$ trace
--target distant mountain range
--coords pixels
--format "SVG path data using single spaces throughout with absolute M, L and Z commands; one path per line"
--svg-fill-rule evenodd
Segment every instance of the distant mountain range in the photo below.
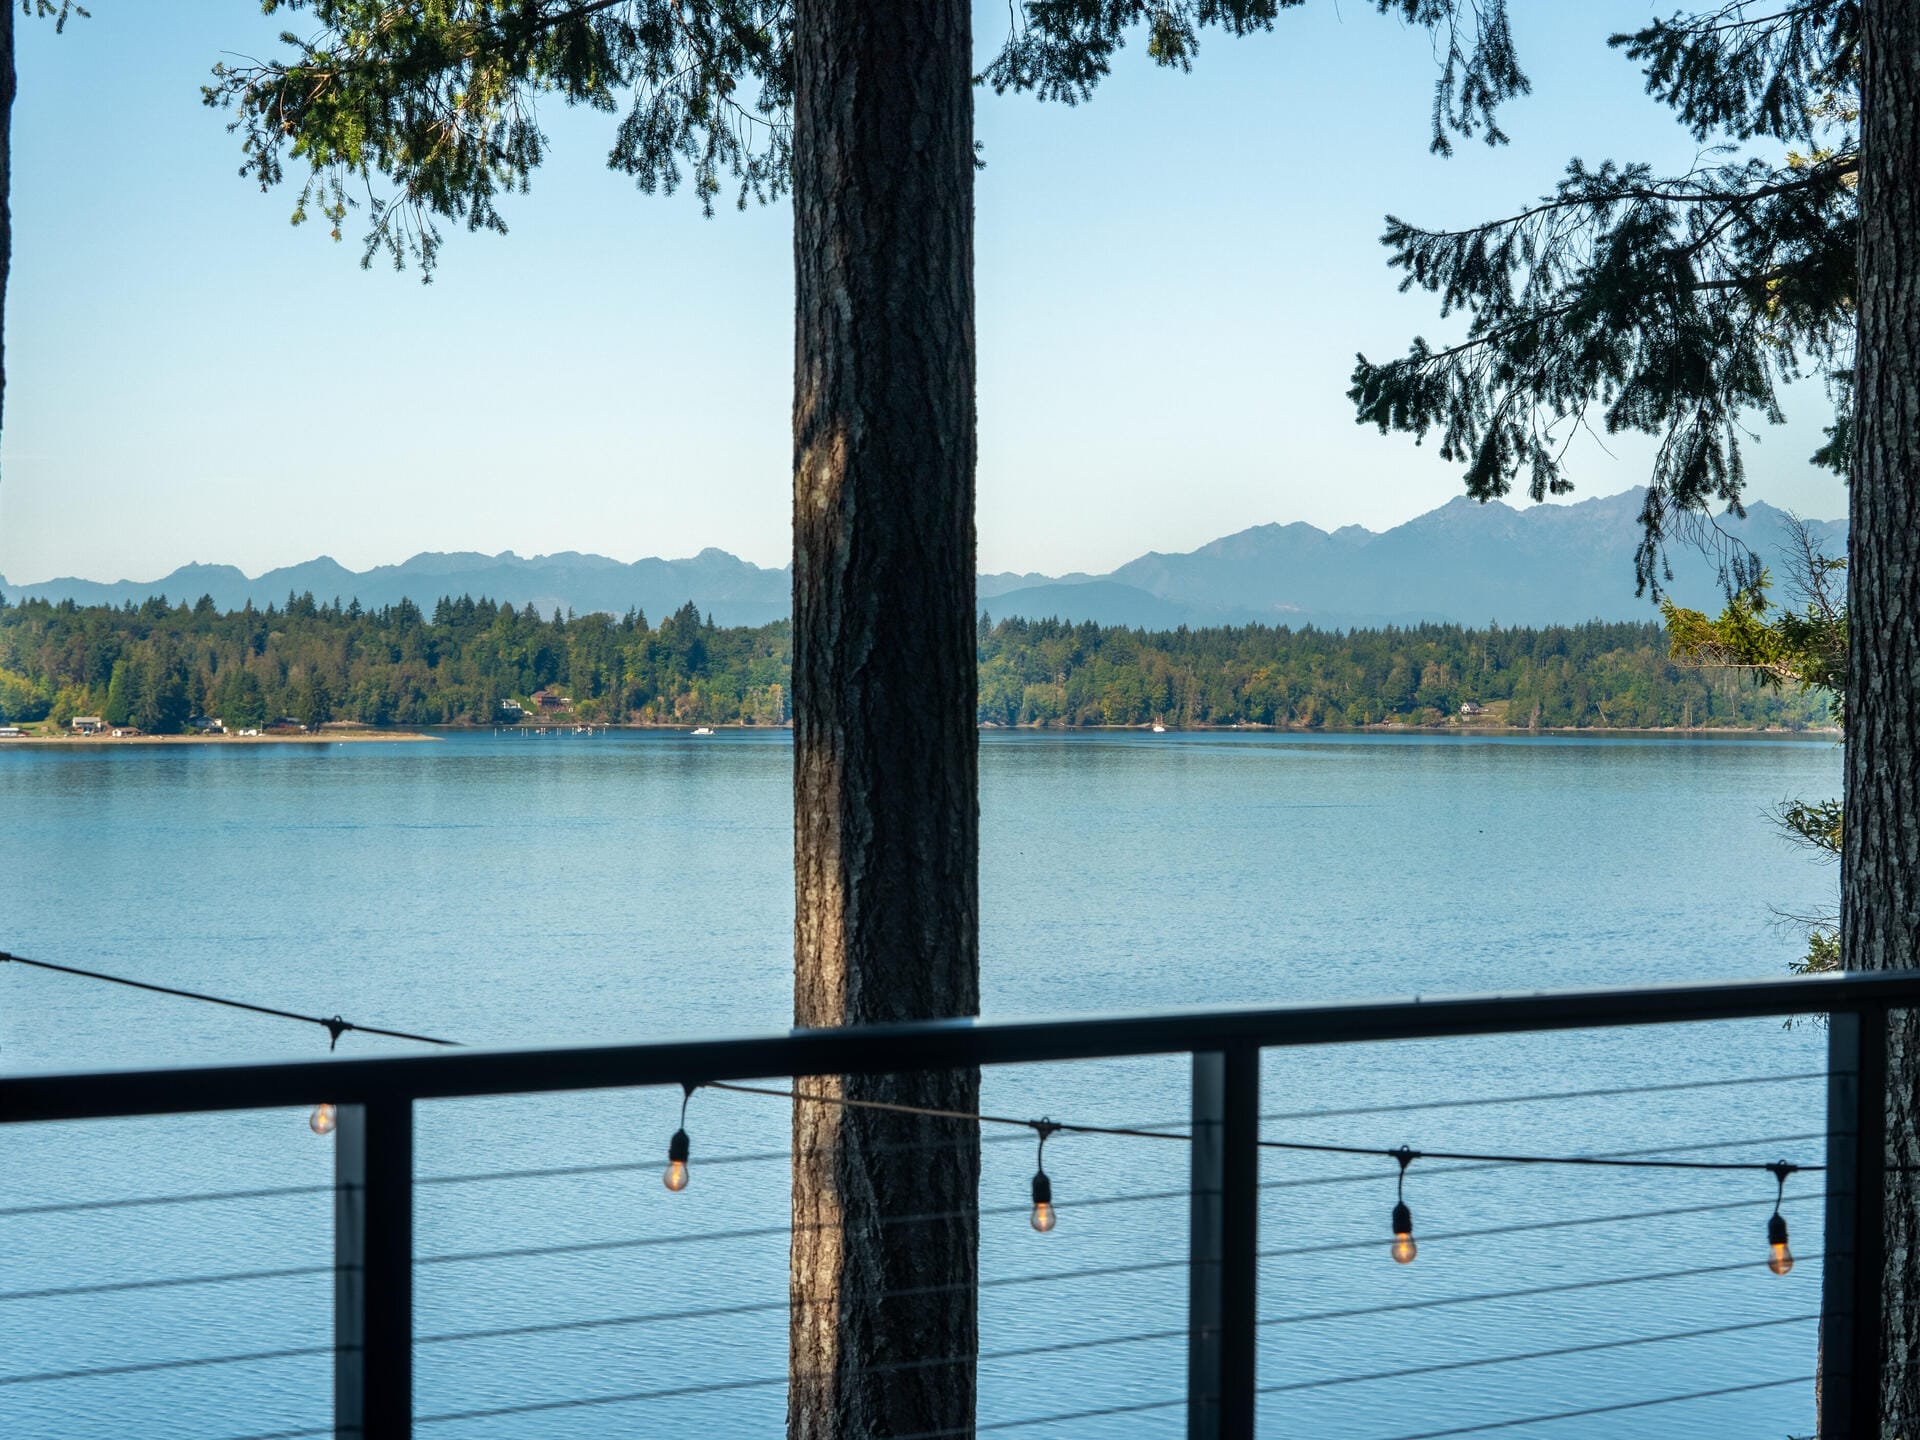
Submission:
M 1148 553 L 1105 575 L 993 574 L 979 577 L 980 606 L 996 617 L 1017 615 L 1149 628 L 1256 622 L 1336 628 L 1436 620 L 1510 625 L 1653 618 L 1650 603 L 1634 594 L 1632 559 L 1644 491 L 1637 489 L 1569 505 L 1516 507 L 1461 498 L 1382 533 L 1351 525 L 1329 533 L 1304 523 L 1260 525 L 1181 554 Z M 762 568 L 712 547 L 689 559 L 621 561 L 575 552 L 536 557 L 428 552 L 397 564 L 354 573 L 327 557 L 249 577 L 232 566 L 192 564 L 152 581 L 99 582 L 68 577 L 19 586 L 0 580 L 8 597 L 120 604 L 162 594 L 175 601 L 208 595 L 223 609 L 282 602 L 292 592 L 380 607 L 408 598 L 429 611 L 440 596 L 467 594 L 550 610 L 623 612 L 636 605 L 655 620 L 690 600 L 721 624 L 761 624 L 788 613 L 791 577 L 785 569 Z M 1719 599 L 1715 564 L 1705 555 L 1676 543 L 1671 591 L 1679 602 L 1711 610 Z M 1757 501 L 1744 520 L 1722 517 L 1722 528 L 1773 563 L 1785 537 L 1786 513 Z M 1831 554 L 1845 553 L 1846 521 L 1812 521 L 1813 532 Z
M 0 576 L 0 589 L 13 598 L 71 598 L 80 604 L 120 604 L 160 593 L 175 601 L 209 595 L 222 610 L 283 603 L 290 594 L 312 593 L 320 601 L 358 599 L 364 607 L 379 608 L 407 598 L 429 611 L 441 596 L 471 595 L 551 610 L 624 612 L 635 605 L 656 620 L 692 599 L 722 624 L 762 624 L 789 613 L 791 580 L 786 569 L 765 569 L 713 547 L 689 559 L 647 558 L 630 563 L 578 552 L 523 558 L 511 552 L 490 556 L 474 552 L 425 552 L 401 563 L 355 573 L 326 556 L 252 577 L 232 566 L 189 564 L 155 580 L 102 582 L 65 577 L 38 584 L 10 585 Z

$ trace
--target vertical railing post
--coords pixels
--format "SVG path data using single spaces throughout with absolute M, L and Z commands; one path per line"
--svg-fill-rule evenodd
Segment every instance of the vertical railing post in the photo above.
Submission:
M 1188 1429 L 1190 1440 L 1250 1440 L 1254 1432 L 1257 1270 L 1259 1050 L 1246 1045 L 1226 1052 L 1200 1052 L 1193 1056 Z
M 1880 1440 L 1882 1317 L 1885 1253 L 1885 1177 L 1888 1020 L 1886 1008 L 1871 1007 L 1860 1013 L 1831 1015 L 1829 1038 L 1828 1144 L 1820 1368 L 1820 1434 L 1823 1440 Z
M 1219 1440 L 1221 1379 L 1220 1362 L 1221 1312 L 1221 1202 L 1223 1182 L 1225 1083 L 1225 1056 L 1218 1052 L 1196 1052 L 1192 1057 L 1191 1172 L 1190 1218 L 1188 1416 L 1188 1440 Z
M 336 1125 L 335 1260 L 335 1434 L 343 1440 L 408 1440 L 412 1417 L 412 1198 L 413 1141 L 411 1100 L 400 1098 L 338 1107 Z

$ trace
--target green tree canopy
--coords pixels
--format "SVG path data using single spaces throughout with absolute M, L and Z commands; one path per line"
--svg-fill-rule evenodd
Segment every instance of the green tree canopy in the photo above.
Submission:
M 416 261 L 430 277 L 442 242 L 441 223 L 505 233 L 502 197 L 526 190 L 547 149 L 537 106 L 547 96 L 616 116 L 607 162 L 648 194 L 690 188 L 707 214 L 730 186 L 737 206 L 779 197 L 789 186 L 793 156 L 793 5 L 783 0 L 264 0 L 268 14 L 308 13 L 321 27 L 314 35 L 283 32 L 281 57 L 218 64 L 202 95 L 209 106 L 232 110 L 248 174 L 266 189 L 297 177 L 296 224 L 317 213 L 341 239 L 350 209 L 365 209 L 363 264 L 384 253 L 397 267 Z M 1088 98 L 1130 39 L 1144 38 L 1145 54 L 1161 67 L 1189 70 L 1207 30 L 1236 37 L 1263 31 L 1306 0 L 1015 0 L 1003 46 L 980 78 L 995 88 L 1072 104 Z M 1527 88 L 1514 59 L 1503 0 L 1370 0 L 1377 12 L 1435 30 L 1443 38 L 1434 109 L 1434 144 L 1444 152 L 1451 133 L 1503 138 L 1493 120 L 1496 104 Z
M 1843 470 L 1847 460 L 1860 164 L 1857 88 L 1860 12 L 1857 0 L 1804 0 L 1760 7 L 1732 1 L 1654 22 L 1610 41 L 1644 69 L 1647 88 L 1706 149 L 1697 165 L 1671 174 L 1639 161 L 1571 162 L 1558 185 L 1536 203 L 1484 224 L 1438 231 L 1390 216 L 1383 239 L 1403 285 L 1436 295 L 1443 315 L 1466 312 L 1466 337 L 1450 345 L 1415 338 L 1404 356 L 1382 363 L 1358 357 L 1351 392 L 1360 421 L 1421 436 L 1438 431 L 1442 456 L 1463 465 L 1468 492 L 1483 500 L 1505 495 L 1520 481 L 1534 500 L 1572 490 L 1563 455 L 1579 428 L 1645 432 L 1660 440 L 1643 512 L 1637 578 L 1659 592 L 1669 536 L 1716 537 L 1698 521 L 1720 505 L 1739 513 L 1745 481 L 1742 433 L 1754 420 L 1781 421 L 1781 388 L 1808 373 L 1830 383 L 1840 415 L 1816 461 Z M 1721 547 L 1731 589 L 1753 583 L 1759 562 L 1738 547 Z

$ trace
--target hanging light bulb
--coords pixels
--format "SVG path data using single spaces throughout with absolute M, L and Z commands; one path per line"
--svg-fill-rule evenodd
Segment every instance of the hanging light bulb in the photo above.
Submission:
M 1391 1251 L 1393 1260 L 1401 1265 L 1411 1263 L 1418 1254 L 1417 1244 L 1413 1236 L 1410 1208 L 1403 1201 L 1396 1204 L 1392 1217 L 1394 1239 Z
M 663 1183 L 668 1190 L 676 1193 L 685 1189 L 690 1180 L 688 1164 L 691 1143 L 685 1127 L 687 1105 L 696 1086 L 683 1083 L 683 1099 L 680 1126 L 670 1139 L 668 1164 L 663 1176 Z
M 1036 1164 L 1031 1190 L 1033 1205 L 1029 1222 L 1037 1233 L 1051 1232 L 1057 1224 L 1057 1214 L 1053 1205 L 1051 1181 L 1044 1171 L 1044 1148 L 1047 1138 L 1061 1127 L 1045 1119 L 1032 1123 L 1040 1136 Z
M 1399 1173 L 1396 1203 L 1392 1213 L 1391 1222 L 1394 1239 L 1391 1251 L 1392 1259 L 1399 1264 L 1409 1264 L 1417 1257 L 1418 1249 L 1414 1236 L 1410 1209 L 1404 1201 L 1404 1185 L 1407 1168 L 1418 1153 L 1404 1146 L 1388 1153 L 1399 1163 Z
M 1776 1212 L 1770 1219 L 1768 1227 L 1769 1253 L 1768 1269 L 1774 1274 L 1784 1276 L 1793 1268 L 1794 1260 L 1788 1244 L 1788 1230 L 1784 1217 Z
M 1769 1260 L 1768 1267 L 1773 1274 L 1783 1276 L 1790 1272 L 1795 1262 L 1789 1247 L 1787 1223 L 1780 1211 L 1784 1196 L 1785 1179 L 1797 1168 L 1783 1161 L 1768 1167 L 1777 1180 L 1776 1208 L 1768 1223 Z
M 333 1104 L 324 1102 L 315 1106 L 309 1117 L 309 1127 L 316 1135 L 325 1136 L 330 1134 L 335 1130 L 337 1122 L 337 1107 Z
M 1053 1206 L 1050 1178 L 1042 1172 L 1035 1175 L 1032 1184 L 1033 1205 L 1030 1224 L 1035 1231 L 1045 1233 L 1054 1229 L 1057 1222 L 1057 1216 Z
M 669 1162 L 663 1177 L 665 1186 L 669 1191 L 678 1192 L 684 1190 L 689 1182 L 688 1158 L 690 1146 L 689 1137 L 684 1129 L 679 1129 L 671 1137 L 669 1149 Z

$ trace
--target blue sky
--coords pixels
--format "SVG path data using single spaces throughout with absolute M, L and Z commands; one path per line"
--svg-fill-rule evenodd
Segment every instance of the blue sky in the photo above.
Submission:
M 690 196 L 645 197 L 603 166 L 613 121 L 549 105 L 550 163 L 507 209 L 509 236 L 450 234 L 435 283 L 358 266 L 359 246 L 287 224 L 293 197 L 240 179 L 238 143 L 197 90 L 222 52 L 266 53 L 276 30 L 248 0 L 95 0 L 65 34 L 23 22 L 14 131 L 14 265 L 7 318 L 8 388 L 0 492 L 0 573 L 24 582 L 59 574 L 146 578 L 191 560 L 235 563 L 252 572 L 326 552 L 357 569 L 432 548 L 679 556 L 713 544 L 768 565 L 787 559 L 791 302 L 790 212 L 785 204 L 703 219 Z M 1262 38 L 1208 39 L 1190 76 L 1158 70 L 1134 47 L 1091 104 L 1071 109 L 980 92 L 977 127 L 988 163 L 977 185 L 981 561 L 986 570 L 1105 570 L 1147 549 L 1178 550 L 1268 520 L 1387 527 L 1454 497 L 1460 482 L 1430 451 L 1355 425 L 1344 393 L 1353 352 L 1397 353 L 1413 333 L 1443 334 L 1427 297 L 1398 295 L 1377 241 L 1384 212 L 1438 225 L 1486 218 L 1549 187 L 1570 155 L 1685 164 L 1696 149 L 1603 38 L 1661 9 L 1642 0 L 1513 0 L 1517 44 L 1536 91 L 1506 115 L 1512 146 L 1426 153 L 1433 64 L 1427 36 L 1376 16 L 1365 0 L 1313 0 Z M 1845 513 L 1844 487 L 1806 464 L 1830 407 L 1807 385 L 1749 455 L 1753 495 L 1821 518 Z M 1574 450 L 1581 495 L 1608 494 L 1641 481 L 1650 447 L 1626 438 Z M 983 60 L 1007 24 L 1003 3 L 975 12 Z

